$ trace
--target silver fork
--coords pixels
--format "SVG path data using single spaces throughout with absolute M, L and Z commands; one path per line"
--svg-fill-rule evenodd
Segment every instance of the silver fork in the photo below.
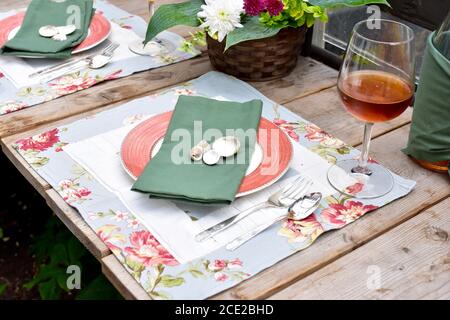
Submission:
M 312 181 L 307 178 L 300 176 L 293 183 L 289 184 L 269 197 L 267 201 L 259 204 L 244 211 L 237 215 L 232 217 L 201 232 L 195 236 L 196 241 L 200 242 L 208 239 L 227 229 L 241 220 L 261 209 L 271 207 L 287 208 L 297 200 L 298 196 L 304 194 L 312 184 Z
M 83 58 L 72 59 L 66 62 L 53 66 L 43 69 L 34 73 L 29 76 L 31 78 L 38 76 L 40 76 L 51 73 L 66 68 L 84 61 L 89 65 L 96 56 L 100 55 L 108 57 L 112 57 L 114 52 L 120 45 L 116 43 L 112 43 L 108 40 L 109 45 L 104 48 L 101 53 L 97 53 Z

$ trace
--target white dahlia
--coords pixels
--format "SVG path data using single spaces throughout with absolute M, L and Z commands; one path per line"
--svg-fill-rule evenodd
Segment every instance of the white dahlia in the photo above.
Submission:
M 205 0 L 206 4 L 200 7 L 204 10 L 198 13 L 198 17 L 204 21 L 200 27 L 207 28 L 210 35 L 213 36 L 217 35 L 218 41 L 222 42 L 226 35 L 235 29 L 243 27 L 240 21 L 240 16 L 244 11 L 244 5 L 243 0 Z

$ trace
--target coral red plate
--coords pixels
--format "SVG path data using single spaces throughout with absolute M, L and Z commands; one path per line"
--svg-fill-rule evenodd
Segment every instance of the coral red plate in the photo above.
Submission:
M 88 35 L 85 40 L 73 49 L 72 54 L 79 53 L 90 49 L 98 45 L 107 39 L 111 32 L 111 25 L 107 18 L 105 18 L 102 14 L 96 13 L 92 19 L 89 29 Z M 25 16 L 25 12 L 20 12 L 15 15 L 6 18 L 0 21 L 0 47 L 2 47 L 8 40 L 12 39 L 20 28 L 21 25 Z M 30 57 L 28 58 L 40 58 L 38 57 Z
M 239 197 L 253 193 L 268 187 L 279 179 L 286 173 L 289 168 L 293 153 L 291 141 L 284 132 L 273 123 L 267 119 L 261 118 L 258 134 L 258 140 L 252 160 L 246 175 L 242 182 L 239 190 L 236 196 Z M 123 165 L 128 174 L 134 179 L 140 175 L 151 159 L 158 151 L 169 124 L 172 115 L 172 111 L 168 112 L 162 113 L 144 121 L 129 132 L 122 143 L 121 152 L 121 157 Z

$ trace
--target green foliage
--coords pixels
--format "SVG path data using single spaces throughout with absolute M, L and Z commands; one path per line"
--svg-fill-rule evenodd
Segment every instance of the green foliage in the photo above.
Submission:
M 225 50 L 234 45 L 243 41 L 259 39 L 270 37 L 275 35 L 279 32 L 280 28 L 271 27 L 263 24 L 259 21 L 258 17 L 252 17 L 245 22 L 244 28 L 237 28 L 228 34 L 226 40 L 226 45 Z
M 111 284 L 103 275 L 99 275 L 84 288 L 80 292 L 75 300 L 117 300 L 122 298 L 118 292 L 114 288 Z
M 8 285 L 5 283 L 0 283 L 0 297 L 6 290 Z
M 284 6 L 284 10 L 280 14 L 276 16 L 272 16 L 267 12 L 260 14 L 260 22 L 267 26 L 272 27 L 278 28 L 291 27 L 297 28 L 303 26 L 305 23 L 309 28 L 313 25 L 316 19 L 319 19 L 325 22 L 328 21 L 328 17 L 324 9 L 318 6 L 314 6 L 308 3 L 303 1 L 293 0 L 283 0 Z
M 183 42 L 181 47 L 178 49 L 181 51 L 194 54 L 199 53 L 198 48 L 198 47 L 202 47 L 206 45 L 206 33 L 203 31 L 198 31 L 194 33 L 190 33 L 190 37 Z
M 241 21 L 243 28 L 237 28 L 227 35 L 226 46 L 225 50 L 234 45 L 243 41 L 259 39 L 270 37 L 277 34 L 281 28 L 290 27 L 298 28 L 304 25 L 311 28 L 317 19 L 324 22 L 328 21 L 326 9 L 342 6 L 360 6 L 368 4 L 380 4 L 389 5 L 386 0 L 282 0 L 285 6 L 283 11 L 278 16 L 272 16 L 267 12 L 263 12 L 257 17 L 248 17 L 243 15 Z M 197 15 L 201 10 L 204 0 L 192 0 L 180 3 L 163 5 L 156 11 L 149 24 L 146 36 L 145 43 L 151 40 L 159 33 L 174 26 L 180 25 L 193 26 L 195 27 L 201 25 Z M 180 51 L 196 53 L 196 46 L 193 41 L 189 40 L 184 42 Z
M 194 27 L 199 25 L 199 21 L 196 14 L 201 10 L 201 6 L 205 2 L 202 0 L 191 0 L 189 1 L 180 3 L 163 5 L 158 8 L 152 17 L 149 23 L 146 34 L 145 43 L 150 41 L 161 32 L 175 26 L 179 25 L 192 26 Z
M 32 289 L 36 286 L 42 300 L 52 300 L 61 299 L 69 290 L 66 285 L 69 274 L 67 274 L 67 267 L 71 265 L 78 265 L 82 271 L 82 276 L 81 291 L 76 292 L 81 299 L 99 299 L 106 298 L 110 299 L 120 297 L 115 289 L 108 283 L 109 285 L 102 283 L 107 281 L 102 274 L 98 263 L 84 247 L 56 217 L 51 217 L 46 224 L 44 232 L 37 238 L 31 248 L 31 252 L 34 256 L 38 266 L 37 271 L 33 279 L 23 285 L 26 289 Z M 94 271 L 94 274 L 88 274 Z

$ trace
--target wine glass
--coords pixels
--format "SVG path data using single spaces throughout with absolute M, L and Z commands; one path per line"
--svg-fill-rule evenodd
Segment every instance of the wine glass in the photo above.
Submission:
M 347 48 L 345 57 L 338 78 L 338 90 L 346 110 L 354 117 L 364 122 L 365 126 L 362 150 L 359 159 L 354 159 L 339 161 L 328 170 L 328 180 L 333 187 L 342 193 L 360 198 L 374 198 L 383 196 L 392 190 L 394 183 L 392 175 L 389 171 L 369 158 L 369 148 L 372 130 L 374 123 L 383 122 L 396 118 L 412 103 L 414 92 L 414 70 L 415 60 L 414 33 L 411 28 L 399 22 L 382 19 L 374 19 L 360 22 L 355 25 Z M 349 191 L 342 178 L 343 171 L 360 182 L 363 187 L 361 191 L 355 194 Z
M 153 40 L 144 45 L 144 39 L 140 39 L 132 42 L 129 45 L 129 50 L 136 54 L 146 56 L 156 56 L 162 54 L 166 54 L 174 50 L 172 43 L 164 39 L 160 39 L 156 37 Z M 155 5 L 155 0 L 148 0 L 148 7 L 150 18 L 152 17 L 155 11 L 154 7 Z

